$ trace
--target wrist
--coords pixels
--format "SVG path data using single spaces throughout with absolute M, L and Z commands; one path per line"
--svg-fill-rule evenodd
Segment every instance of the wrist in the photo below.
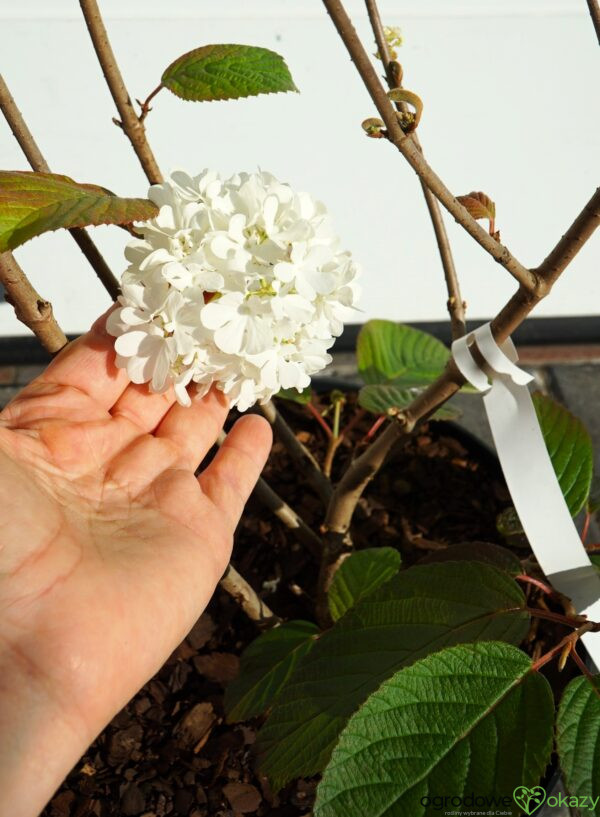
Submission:
M 37 817 L 60 784 L 94 737 L 79 717 L 74 716 L 54 694 L 51 686 L 24 657 L 17 647 L 0 651 L 0 790 L 2 794 L 0 817 Z M 4 804 L 11 810 L 4 813 Z

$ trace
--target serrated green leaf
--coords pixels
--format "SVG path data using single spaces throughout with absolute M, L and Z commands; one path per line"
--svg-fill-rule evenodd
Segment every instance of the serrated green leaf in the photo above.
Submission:
M 402 667 L 451 644 L 483 640 L 503 640 L 518 644 L 527 632 L 528 616 L 523 610 L 525 599 L 519 587 L 507 574 L 491 566 L 473 562 L 413 566 L 399 573 L 356 605 L 318 639 L 310 652 L 302 658 L 259 735 L 257 745 L 261 770 L 279 787 L 292 778 L 317 773 L 324 768 L 340 733 L 350 716 L 380 683 Z
M 352 607 L 397 573 L 401 565 L 401 557 L 399 552 L 393 548 L 387 547 L 371 548 L 354 552 L 343 561 L 334 576 L 328 591 L 328 604 L 333 621 L 337 620 Z
M 593 680 L 583 675 L 572 680 L 564 690 L 558 712 L 556 726 L 556 736 L 557 748 L 567 790 L 574 796 L 592 798 L 596 806 L 589 805 L 582 813 L 600 817 L 600 802 L 596 798 L 600 798 L 600 765 L 597 760 L 600 753 L 600 676 L 595 676 Z
M 544 676 L 532 671 L 531 658 L 511 645 L 493 642 L 485 644 L 464 645 L 442 650 L 396 673 L 369 698 L 344 729 L 318 789 L 314 817 L 428 817 L 440 813 L 439 797 L 466 797 L 472 793 L 499 800 L 488 805 L 501 806 L 501 813 L 520 814 L 521 810 L 511 796 L 516 787 L 537 785 L 549 760 L 552 747 L 554 708 L 551 688 Z M 503 798 L 509 797 L 510 805 L 506 806 Z
M 311 402 L 312 396 L 312 388 L 309 386 L 300 391 L 294 388 L 286 389 L 282 389 L 274 396 L 277 398 L 287 400 L 302 405 L 306 405 Z
M 242 654 L 239 674 L 228 686 L 225 693 L 224 704 L 228 722 L 242 721 L 259 715 L 266 711 L 275 701 L 300 658 L 312 648 L 319 630 L 315 624 L 305 621 L 290 621 L 260 635 Z
M 390 381 L 389 383 L 371 384 L 362 387 L 359 392 L 358 401 L 361 407 L 376 414 L 388 414 L 392 415 L 405 408 L 412 402 L 421 390 L 407 388 Z M 434 413 L 430 419 L 445 420 L 454 420 L 460 416 L 460 411 L 449 404 L 444 404 Z
M 215 44 L 201 47 L 184 54 L 168 66 L 161 78 L 162 84 L 179 97 L 186 100 L 201 101 L 221 100 L 297 90 L 283 57 L 269 49 L 237 44 Z
M 450 561 L 461 561 L 465 560 L 483 562 L 494 566 L 505 571 L 511 575 L 516 576 L 523 572 L 522 565 L 516 554 L 508 549 L 492 543 L 475 541 L 455 544 L 440 550 L 433 551 L 426 556 L 419 560 L 419 564 L 427 564 Z
M 449 357 L 449 351 L 443 344 L 431 335 L 403 324 L 387 320 L 371 320 L 366 323 L 359 332 L 357 343 L 357 363 L 359 372 L 367 385 L 386 383 L 393 380 L 396 387 L 410 388 L 427 385 L 441 374 Z
M 14 249 L 28 240 L 43 233 L 61 228 L 69 228 L 103 224 L 126 224 L 151 218 L 157 214 L 158 208 L 150 200 L 134 198 L 120 198 L 97 186 L 77 183 L 68 177 L 54 174 L 19 171 L 0 171 L 0 252 Z
M 564 407 L 549 397 L 537 392 L 532 395 L 537 415 L 554 469 L 571 515 L 575 516 L 584 507 L 590 491 L 593 469 L 593 449 L 590 436 L 583 423 Z

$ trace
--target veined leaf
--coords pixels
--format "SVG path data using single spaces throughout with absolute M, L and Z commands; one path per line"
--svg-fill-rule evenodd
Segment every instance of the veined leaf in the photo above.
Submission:
M 35 236 L 61 228 L 69 228 L 105 224 L 127 224 L 152 218 L 159 209 L 149 200 L 136 198 L 121 198 L 98 186 L 77 183 L 65 176 L 53 174 L 18 171 L 0 171 L 0 252 L 14 249 Z
M 286 63 L 280 55 L 268 49 L 252 46 L 232 44 L 213 44 L 195 49 L 181 56 L 166 68 L 161 78 L 162 84 L 180 98 L 196 101 L 206 101 L 232 99 L 270 93 L 297 91 Z
M 468 194 L 456 198 L 465 208 L 474 219 L 488 219 L 490 224 L 490 233 L 494 233 L 494 225 L 496 213 L 495 204 L 485 193 L 474 191 Z
M 452 644 L 483 640 L 504 640 L 518 644 L 527 632 L 529 617 L 523 609 L 525 600 L 520 588 L 508 575 L 492 566 L 473 562 L 415 566 L 400 572 L 357 604 L 316 641 L 311 651 L 302 658 L 259 735 L 257 744 L 260 768 L 278 788 L 293 777 L 315 774 L 324 768 L 340 733 L 351 715 L 380 684 L 398 670 L 429 654 Z
M 380 384 L 392 381 L 397 388 L 408 388 L 428 385 L 441 374 L 449 357 L 449 351 L 443 344 L 431 335 L 406 325 L 387 320 L 371 320 L 364 325 L 359 334 L 357 342 L 357 358 L 358 370 L 366 384 Z
M 534 405 L 548 451 L 565 500 L 572 516 L 576 516 L 585 505 L 592 484 L 593 462 L 593 449 L 590 435 L 582 422 L 563 406 L 547 396 L 537 392 L 533 394 Z
M 585 810 L 586 815 L 600 816 L 600 803 L 597 799 L 600 795 L 600 765 L 598 761 L 600 750 L 600 676 L 595 676 L 593 680 L 581 675 L 572 680 L 564 690 L 557 716 L 556 729 L 557 748 L 567 789 L 572 795 L 591 798 L 595 801 L 595 808 L 590 803 Z
M 493 565 L 514 576 L 521 574 L 523 570 L 520 560 L 513 551 L 495 544 L 481 541 L 475 541 L 455 544 L 443 549 L 432 551 L 426 556 L 419 560 L 419 564 L 427 564 L 439 562 L 468 560 L 482 562 Z
M 387 547 L 381 547 L 356 551 L 346 558 L 339 567 L 334 576 L 328 591 L 328 600 L 329 608 L 333 621 L 337 620 L 352 607 L 397 573 L 401 565 L 401 557 L 399 552 L 393 548 Z
M 359 392 L 358 401 L 361 407 L 376 414 L 383 414 L 394 415 L 410 404 L 416 397 L 420 389 L 413 389 L 404 387 L 393 382 L 388 383 L 370 384 L 362 387 Z M 460 411 L 449 404 L 444 404 L 434 413 L 430 419 L 445 420 L 453 420 L 460 416 Z
M 437 798 L 465 797 L 472 793 L 499 800 L 486 802 L 486 807 L 502 805 L 502 813 L 521 814 L 520 806 L 532 814 L 528 787 L 536 787 L 551 756 L 554 710 L 552 691 L 546 678 L 532 670 L 531 660 L 525 653 L 507 644 L 494 642 L 446 648 L 396 673 L 376 691 L 346 725 L 319 786 L 314 817 L 401 817 L 422 817 L 439 813 Z M 508 809 L 502 799 L 515 793 Z M 539 789 L 538 798 L 545 799 L 544 789 Z
M 235 722 L 249 719 L 263 713 L 273 704 L 292 672 L 299 659 L 312 648 L 319 630 L 313 623 L 304 621 L 292 621 L 261 634 L 242 654 L 239 674 L 227 687 L 224 701 L 228 722 Z

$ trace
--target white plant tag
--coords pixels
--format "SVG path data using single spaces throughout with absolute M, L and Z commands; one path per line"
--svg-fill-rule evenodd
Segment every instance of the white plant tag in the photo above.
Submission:
M 522 526 L 540 566 L 553 586 L 571 599 L 578 613 L 584 614 L 592 621 L 600 621 L 600 578 L 582 543 L 563 496 L 550 459 L 527 384 L 534 378 L 514 364 L 519 359 L 512 341 L 508 339 L 500 348 L 494 340 L 489 323 L 452 343 L 452 352 L 456 365 L 467 381 L 484 394 L 483 401 L 498 455 L 507 484 Z M 600 667 L 600 633 L 584 633 L 582 639 L 596 667 Z M 491 383 L 472 355 L 469 343 L 474 342 L 490 368 Z

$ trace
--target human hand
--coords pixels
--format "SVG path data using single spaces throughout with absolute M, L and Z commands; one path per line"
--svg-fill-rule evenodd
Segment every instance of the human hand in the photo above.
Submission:
M 80 755 L 110 719 L 160 667 L 204 609 L 228 563 L 234 529 L 267 457 L 272 436 L 267 422 L 256 416 L 246 416 L 237 423 L 210 465 L 197 479 L 193 474 L 220 431 L 228 411 L 225 397 L 213 391 L 187 409 L 175 403 L 172 393 L 157 395 L 130 383 L 125 372 L 114 367 L 113 340 L 105 333 L 103 315 L 88 334 L 68 346 L 35 381 L 28 385 L 0 414 L 0 740 L 0 814 L 21 817 L 36 815 Z

